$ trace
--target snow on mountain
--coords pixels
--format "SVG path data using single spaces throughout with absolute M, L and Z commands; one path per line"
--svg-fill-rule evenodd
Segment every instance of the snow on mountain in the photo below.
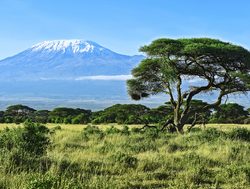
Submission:
M 80 53 L 93 53 L 94 51 L 98 52 L 99 51 L 105 51 L 103 50 L 110 51 L 101 46 L 96 43 L 91 41 L 87 41 L 79 40 L 75 39 L 77 40 L 61 40 L 45 41 L 32 46 L 31 50 L 35 52 L 38 51 L 56 52 L 60 52 L 64 53 L 68 51 L 69 51 L 75 54 Z
M 42 78 L 59 79 L 72 79 L 87 76 L 110 75 L 129 75 L 132 68 L 136 66 L 144 57 L 139 55 L 131 56 L 124 55 L 112 51 L 94 42 L 90 41 L 79 40 L 60 40 L 46 41 L 36 44 L 30 48 L 16 55 L 0 61 L 0 67 L 1 71 L 0 80 L 38 80 Z

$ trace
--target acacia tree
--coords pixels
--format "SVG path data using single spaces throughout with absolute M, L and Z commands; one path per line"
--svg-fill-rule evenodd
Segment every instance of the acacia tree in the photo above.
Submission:
M 174 114 L 173 119 L 166 122 L 171 124 L 175 127 L 178 132 L 182 133 L 185 124 L 190 116 L 197 112 L 202 112 L 209 109 L 214 108 L 220 105 L 224 96 L 233 93 L 245 93 L 250 90 L 250 52 L 242 47 L 218 40 L 214 39 L 206 38 L 176 39 L 167 39 L 163 38 L 154 41 L 150 44 L 140 48 L 140 51 L 146 53 L 147 57 L 135 68 L 132 71 L 133 78 L 127 81 L 128 88 L 128 92 L 132 99 L 137 100 L 161 93 L 169 95 Z M 196 95 L 206 92 L 214 92 L 218 95 L 216 100 L 212 103 L 195 109 L 190 108 L 192 100 Z M 183 80 L 189 80 L 195 78 L 199 78 L 203 80 L 204 85 L 191 86 L 187 89 L 183 89 Z

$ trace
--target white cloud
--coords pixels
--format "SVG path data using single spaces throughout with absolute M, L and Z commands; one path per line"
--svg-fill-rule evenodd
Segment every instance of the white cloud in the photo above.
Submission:
M 117 80 L 124 81 L 128 79 L 131 79 L 132 77 L 132 75 L 98 75 L 94 76 L 84 76 L 76 78 L 75 80 Z

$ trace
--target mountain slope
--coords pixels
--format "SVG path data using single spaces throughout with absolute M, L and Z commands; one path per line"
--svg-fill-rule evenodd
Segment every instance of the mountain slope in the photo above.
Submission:
M 92 41 L 74 40 L 55 40 L 53 41 L 47 41 L 39 43 L 24 51 L 16 55 L 0 61 L 0 67 L 1 71 L 0 80 L 29 80 L 52 79 L 72 79 L 83 76 L 104 75 L 125 75 L 130 74 L 131 69 L 143 59 L 143 56 L 129 56 L 116 53 Z

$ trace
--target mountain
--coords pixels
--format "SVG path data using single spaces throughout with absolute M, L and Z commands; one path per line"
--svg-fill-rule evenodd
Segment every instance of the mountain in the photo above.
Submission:
M 57 80 L 72 79 L 72 80 L 88 76 L 109 75 L 107 76 L 122 75 L 126 75 L 130 74 L 132 68 L 136 66 L 143 58 L 143 56 L 139 55 L 132 56 L 124 55 L 114 52 L 92 41 L 76 40 L 55 40 L 51 41 L 46 41 L 39 43 L 24 51 L 16 55 L 0 61 L 0 67 L 1 71 L 0 80 L 46 80 L 55 79 Z
M 52 41 L 47 41 L 39 43 L 24 51 L 16 55 L 0 61 L 0 67 L 1 71 L 0 78 L 0 109 L 5 109 L 7 106 L 15 104 L 24 104 L 32 107 L 36 109 L 52 109 L 59 106 L 74 107 L 96 110 L 99 110 L 118 103 L 134 103 L 127 94 L 126 83 L 126 79 L 130 77 L 131 69 L 137 65 L 144 57 L 139 55 L 133 56 L 123 55 L 112 51 L 92 41 L 74 40 L 56 40 Z M 138 102 L 151 107 L 155 107 L 168 100 L 165 95 L 152 97 Z M 228 102 L 233 101 L 249 107 L 249 97 L 235 96 L 229 98 Z M 201 99 L 211 102 L 215 99 L 215 95 L 211 94 L 205 94 L 198 97 Z M 194 79 L 191 84 L 184 82 L 185 87 L 193 85 L 195 81 L 197 85 L 201 82 Z

